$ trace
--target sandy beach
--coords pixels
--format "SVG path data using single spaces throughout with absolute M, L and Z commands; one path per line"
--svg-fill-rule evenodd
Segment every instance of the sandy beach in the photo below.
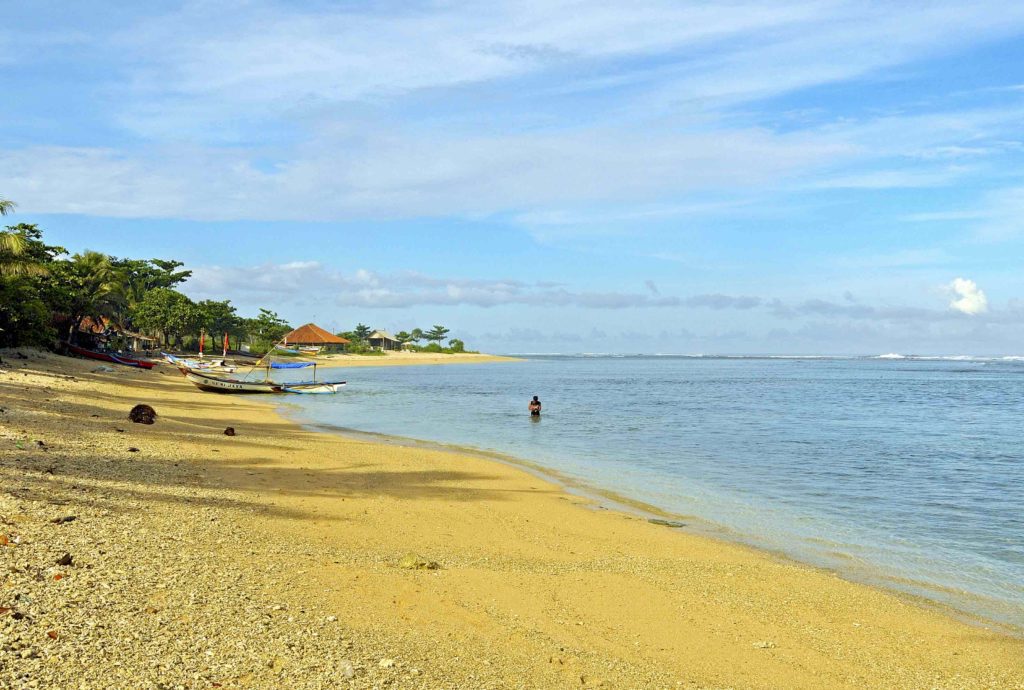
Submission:
M 745 547 L 659 525 L 574 495 L 520 468 L 454 452 L 387 445 L 308 431 L 278 416 L 267 399 L 201 393 L 170 368 L 96 372 L 98 363 L 24 350 L 0 357 L 0 688 L 822 688 L 1024 688 L 1024 639 L 980 622 L 963 622 L 947 611 Z M 152 405 L 159 415 L 152 426 L 130 423 L 126 414 L 137 402 Z M 425 363 L 423 358 L 346 358 L 344 366 Z M 436 363 L 474 361 L 472 356 L 439 356 Z

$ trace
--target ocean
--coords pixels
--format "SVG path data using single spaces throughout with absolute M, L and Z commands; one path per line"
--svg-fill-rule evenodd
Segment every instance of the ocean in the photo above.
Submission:
M 519 458 L 553 470 L 577 484 L 611 492 L 680 516 L 689 528 L 761 547 L 860 581 L 891 587 L 997 621 L 1024 627 L 1024 358 L 824 357 L 709 357 L 697 356 L 533 355 L 518 363 L 339 369 L 349 383 L 337 396 L 290 396 L 283 410 L 292 418 L 321 428 L 355 431 L 460 446 Z M 538 394 L 545 408 L 540 420 L 529 417 L 527 402 Z

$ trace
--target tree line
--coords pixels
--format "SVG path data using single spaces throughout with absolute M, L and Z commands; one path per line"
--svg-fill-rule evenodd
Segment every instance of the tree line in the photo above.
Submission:
M 406 349 L 417 351 L 458 353 L 465 352 L 465 344 L 461 339 L 453 338 L 448 341 L 448 348 L 441 345 L 451 330 L 442 325 L 435 324 L 431 329 L 425 331 L 419 328 L 414 328 L 410 331 L 399 331 L 392 336 Z M 369 338 L 374 331 L 367 325 L 360 323 L 350 331 L 339 332 L 335 334 L 352 342 L 347 349 L 351 352 L 357 353 L 370 350 Z M 429 343 L 425 347 L 418 344 L 424 340 Z
M 218 345 L 226 332 L 236 348 L 245 340 L 256 348 L 269 347 L 291 330 L 291 326 L 274 312 L 263 308 L 253 317 L 240 316 L 229 300 L 194 300 L 175 289 L 192 275 L 179 260 L 120 258 L 94 251 L 71 254 L 63 247 L 47 244 L 38 225 L 21 223 L 0 231 L 0 346 L 72 344 L 91 336 L 80 331 L 84 323 L 115 327 L 108 336 L 116 341 L 121 333 L 142 333 L 156 337 L 161 346 L 196 347 L 200 330 L 210 334 Z M 8 215 L 15 205 L 0 198 L 0 215 Z
M 241 316 L 229 300 L 193 300 L 176 289 L 193 274 L 178 260 L 121 258 L 94 251 L 71 254 L 63 247 L 47 244 L 38 225 L 21 223 L 0 230 L 0 347 L 21 345 L 58 346 L 65 344 L 91 345 L 96 334 L 82 333 L 83 324 L 112 326 L 103 336 L 111 346 L 123 346 L 134 332 L 156 338 L 159 346 L 178 349 L 197 349 L 200 331 L 210 335 L 209 349 L 218 349 L 225 332 L 234 350 L 246 342 L 254 352 L 266 352 L 293 328 L 274 311 L 262 308 L 252 317 Z M 464 342 L 452 337 L 444 348 L 442 344 L 450 329 L 436 323 L 432 328 L 398 332 L 394 337 L 408 349 L 432 352 L 465 352 Z M 356 354 L 372 352 L 367 340 L 373 331 L 361 322 L 351 331 L 337 334 L 352 342 L 346 349 Z M 14 211 L 14 203 L 0 198 L 0 217 Z

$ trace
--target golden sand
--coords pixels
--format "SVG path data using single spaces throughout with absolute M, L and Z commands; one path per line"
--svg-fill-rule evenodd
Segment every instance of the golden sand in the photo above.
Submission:
M 344 625 L 350 638 L 389 655 L 378 664 L 366 662 L 350 679 L 335 663 L 318 666 L 308 650 L 288 665 L 240 670 L 217 679 L 222 687 L 441 687 L 788 688 L 1024 688 L 1024 641 L 983 625 L 972 625 L 896 594 L 843 580 L 831 573 L 784 561 L 750 548 L 649 523 L 641 517 L 606 509 L 513 466 L 453 452 L 386 445 L 311 432 L 280 418 L 264 399 L 201 393 L 170 370 L 90 373 L 97 363 L 46 355 L 18 362 L 0 378 L 4 425 L 2 481 L 31 483 L 26 490 L 64 489 L 60 511 L 129 494 L 142 508 L 132 513 L 138 521 L 175 519 L 184 535 L 231 527 L 230 539 L 194 544 L 197 571 L 229 561 L 240 582 L 265 583 L 267 602 L 285 597 L 291 610 L 326 612 Z M 129 424 L 124 415 L 137 402 L 151 403 L 160 415 L 153 426 Z M 63 452 L 76 476 L 39 479 L 39 468 Z M 43 646 L 54 667 L 82 665 L 81 652 L 63 653 L 57 641 Z M 126 476 L 91 475 L 81 449 L 122 472 Z M 436 570 L 405 569 L 399 564 L 409 552 L 440 565 Z M 48 455 L 12 444 L 45 435 Z M 152 677 L 145 658 L 129 658 L 141 677 Z M 177 471 L 183 488 L 172 496 L 166 485 Z M 301 673 L 307 668 L 321 670 L 322 686 Z M 188 502 L 189 491 L 204 502 L 202 512 Z M 148 466 L 160 483 L 131 468 Z M 227 425 L 236 428 L 237 437 L 222 435 Z

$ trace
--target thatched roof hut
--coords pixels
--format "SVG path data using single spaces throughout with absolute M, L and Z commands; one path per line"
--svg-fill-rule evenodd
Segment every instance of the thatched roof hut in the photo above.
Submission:
M 400 350 L 402 347 L 402 343 L 389 333 L 383 330 L 376 330 L 368 336 L 368 342 L 371 348 L 382 350 Z

